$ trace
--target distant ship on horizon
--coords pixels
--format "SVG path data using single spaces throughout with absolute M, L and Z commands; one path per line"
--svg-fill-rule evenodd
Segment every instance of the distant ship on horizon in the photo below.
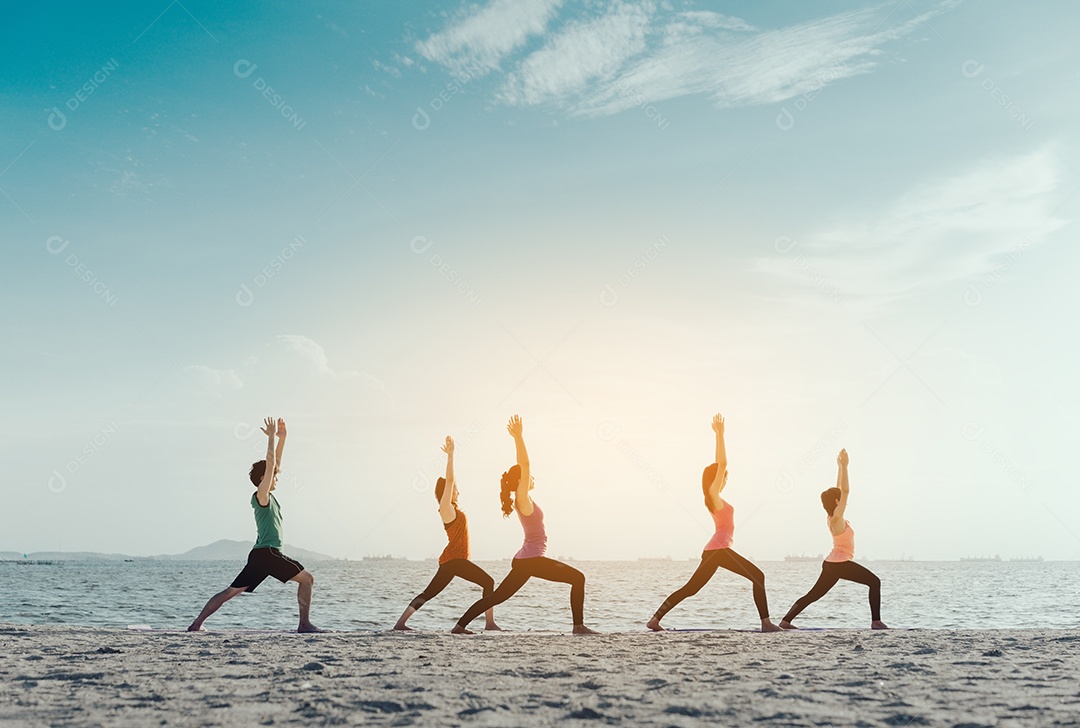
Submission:
M 1003 561 L 999 555 L 995 555 L 991 557 L 961 557 L 960 560 L 962 562 L 998 562 Z
M 823 560 L 823 554 L 813 555 L 809 555 L 802 554 L 798 555 L 787 555 L 783 558 L 785 562 L 815 562 Z

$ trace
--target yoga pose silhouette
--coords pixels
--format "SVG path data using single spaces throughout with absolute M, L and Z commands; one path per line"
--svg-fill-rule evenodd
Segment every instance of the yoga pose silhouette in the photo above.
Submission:
M 705 505 L 711 515 L 715 525 L 715 532 L 703 550 L 700 563 L 688 582 L 666 599 L 646 625 L 651 630 L 662 631 L 661 620 L 668 612 L 685 599 L 698 593 L 720 567 L 751 580 L 753 587 L 753 596 L 763 632 L 771 632 L 780 630 L 770 619 L 765 588 L 765 576 L 759 568 L 731 548 L 734 534 L 734 508 L 720 496 L 726 485 L 728 476 L 726 450 L 724 438 L 726 421 L 718 414 L 713 417 L 712 426 L 716 441 L 716 461 L 704 469 L 702 480 Z
M 253 464 L 248 476 L 257 490 L 251 497 L 257 528 L 257 539 L 248 557 L 247 564 L 230 586 L 212 597 L 189 627 L 187 631 L 201 631 L 205 620 L 228 601 L 244 592 L 253 592 L 269 575 L 282 582 L 293 581 L 298 582 L 299 632 L 320 632 L 310 621 L 309 616 L 314 578 L 299 562 L 282 554 L 282 519 L 280 505 L 273 494 L 281 465 L 287 430 L 283 419 L 274 420 L 268 417 L 261 429 L 268 438 L 266 459 Z
M 411 630 L 407 625 L 408 619 L 427 602 L 443 591 L 456 576 L 481 586 L 484 596 L 489 596 L 494 590 L 494 579 L 469 559 L 470 549 L 468 526 L 466 515 L 457 507 L 458 490 L 454 475 L 454 464 L 455 442 L 448 435 L 442 449 L 447 455 L 446 476 L 438 478 L 435 487 L 435 496 L 439 503 L 439 511 L 447 537 L 448 543 L 439 559 L 439 568 L 429 584 L 409 605 L 394 626 L 394 630 Z M 494 619 L 493 608 L 486 611 L 486 630 L 500 630 Z
M 515 441 L 517 463 L 504 473 L 501 480 L 501 498 L 504 517 L 516 510 L 524 532 L 524 543 L 513 559 L 511 570 L 491 595 L 481 598 L 468 609 L 451 631 L 456 634 L 469 634 L 467 627 L 471 621 L 481 613 L 509 599 L 532 577 L 571 584 L 570 600 L 573 617 L 573 634 L 596 634 L 584 625 L 583 616 L 585 588 L 585 576 L 575 568 L 544 556 L 547 541 L 542 510 L 531 498 L 530 492 L 534 486 L 528 456 L 523 438 L 523 425 L 520 417 L 514 414 L 506 428 Z
M 849 457 L 847 451 L 842 449 L 837 457 L 838 469 L 837 486 L 821 492 L 821 502 L 828 515 L 827 521 L 834 544 L 833 549 L 823 562 L 820 576 L 810 591 L 795 602 L 781 622 L 780 627 L 786 629 L 795 629 L 792 620 L 811 604 L 822 598 L 841 578 L 869 586 L 869 601 L 872 619 L 871 628 L 876 630 L 887 629 L 880 616 L 880 579 L 869 570 L 854 561 L 855 547 L 853 530 L 849 522 L 844 519 L 849 493 L 849 482 L 848 471 Z

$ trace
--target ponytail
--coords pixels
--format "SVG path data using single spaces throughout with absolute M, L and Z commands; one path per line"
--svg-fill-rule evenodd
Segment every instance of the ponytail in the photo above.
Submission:
M 702 486 L 705 504 L 710 513 L 716 512 L 716 505 L 712 500 L 710 492 L 710 488 L 716 477 L 719 467 L 719 463 L 712 463 L 704 469 L 702 477 Z
M 515 505 L 513 495 L 516 491 L 520 480 L 521 471 L 520 466 L 515 464 L 508 471 L 504 472 L 501 478 L 501 486 L 500 493 L 501 505 L 504 518 L 509 516 L 512 512 Z

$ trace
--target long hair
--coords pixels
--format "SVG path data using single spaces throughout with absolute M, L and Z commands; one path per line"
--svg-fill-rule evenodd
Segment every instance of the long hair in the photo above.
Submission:
M 519 465 L 515 464 L 508 470 L 502 474 L 500 495 L 502 510 L 504 518 L 509 516 L 515 506 L 513 494 L 515 493 L 520 482 L 521 474 L 521 469 Z
M 821 493 L 821 502 L 829 517 L 832 517 L 837 507 L 842 494 L 841 490 L 835 486 L 826 490 Z
M 254 486 L 258 487 L 263 479 L 267 465 L 266 460 L 260 460 L 260 461 L 253 463 L 249 472 L 249 477 Z
M 435 496 L 436 500 L 441 502 L 442 497 L 445 490 L 446 485 L 446 481 L 444 477 L 439 477 L 436 482 L 435 489 Z
M 710 513 L 715 512 L 716 508 L 716 504 L 714 503 L 710 493 L 710 488 L 716 477 L 719 467 L 719 463 L 712 463 L 704 469 L 702 477 L 702 486 L 705 504 Z

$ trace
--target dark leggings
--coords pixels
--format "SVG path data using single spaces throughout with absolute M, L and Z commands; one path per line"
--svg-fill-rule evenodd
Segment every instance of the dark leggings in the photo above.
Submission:
M 481 568 L 469 560 L 460 558 L 451 560 L 440 565 L 436 574 L 421 594 L 414 598 L 410 604 L 413 609 L 418 610 L 428 601 L 432 599 L 445 589 L 454 578 L 458 577 L 481 586 L 485 597 L 491 595 L 494 590 L 494 579 Z
M 816 583 L 808 593 L 796 601 L 784 618 L 789 623 L 807 607 L 822 597 L 841 579 L 863 584 L 869 586 L 869 598 L 872 620 L 880 622 L 880 579 L 869 570 L 853 561 L 843 562 L 823 562 L 821 573 Z
M 655 613 L 654 618 L 659 620 L 683 600 L 698 593 L 703 586 L 712 578 L 719 567 L 745 577 L 753 583 L 753 597 L 760 618 L 764 620 L 769 616 L 765 586 L 765 577 L 762 571 L 748 560 L 730 549 L 705 550 L 699 565 L 687 583 L 668 597 Z
M 471 606 L 457 623 L 460 628 L 467 628 L 470 622 L 483 612 L 508 600 L 532 577 L 550 581 L 571 584 L 570 599 L 574 626 L 582 625 L 585 589 L 585 577 L 583 573 L 568 565 L 545 557 L 533 557 L 521 559 L 513 558 L 511 570 L 491 595 L 486 595 Z

